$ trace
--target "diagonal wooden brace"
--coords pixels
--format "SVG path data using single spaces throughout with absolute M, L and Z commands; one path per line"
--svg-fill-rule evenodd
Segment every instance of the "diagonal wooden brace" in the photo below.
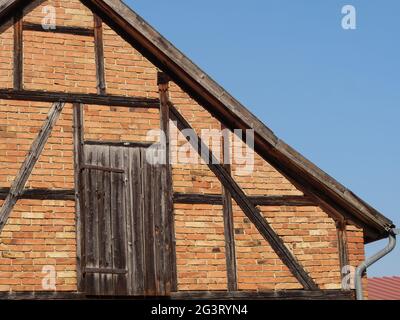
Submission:
M 38 135 L 32 144 L 30 150 L 13 182 L 9 192 L 0 210 L 0 235 L 7 221 L 7 220 L 24 188 L 25 185 L 38 159 L 41 154 L 54 126 L 60 115 L 65 104 L 60 102 L 58 102 L 53 104 L 43 125 Z
M 303 268 L 294 256 L 288 249 L 280 238 L 255 206 L 225 168 L 219 162 L 206 145 L 197 135 L 196 139 L 186 138 L 192 146 L 198 153 L 202 159 L 206 162 L 211 171 L 215 174 L 222 184 L 230 193 L 232 197 L 250 220 L 256 227 L 262 236 L 268 241 L 272 248 L 277 254 L 304 288 L 310 290 L 318 290 L 318 286 Z M 181 131 L 185 129 L 193 129 L 187 121 L 170 102 L 170 114 L 171 120 L 176 121 L 178 129 Z

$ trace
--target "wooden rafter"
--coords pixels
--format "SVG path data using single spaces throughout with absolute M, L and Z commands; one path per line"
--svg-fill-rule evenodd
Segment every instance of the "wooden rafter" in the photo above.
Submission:
M 26 158 L 13 182 L 9 192 L 0 210 L 0 234 L 3 229 L 11 212 L 15 205 L 38 159 L 41 154 L 54 126 L 58 119 L 64 106 L 64 103 L 58 102 L 53 104 L 45 121 L 37 137 L 34 141 Z
M 273 249 L 305 289 L 315 290 L 319 287 L 303 268 L 294 256 L 285 245 L 280 237 L 279 237 L 259 211 L 249 199 L 241 188 L 226 170 L 219 162 L 203 141 L 197 135 L 194 137 L 185 137 L 189 142 L 207 164 L 210 169 L 216 176 L 222 184 L 230 193 L 232 197 L 245 214 L 255 226 L 260 233 L 269 243 Z M 193 129 L 190 125 L 174 106 L 170 102 L 170 115 L 172 120 L 175 121 L 177 126 L 180 131 L 187 129 Z M 204 155 L 208 153 L 208 158 Z

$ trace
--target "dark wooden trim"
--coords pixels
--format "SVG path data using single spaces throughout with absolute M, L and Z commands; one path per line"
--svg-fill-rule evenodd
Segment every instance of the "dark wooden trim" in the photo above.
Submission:
M 177 272 L 176 251 L 175 228 L 175 222 L 173 204 L 173 194 L 172 167 L 170 161 L 170 133 L 169 122 L 170 118 L 169 103 L 169 76 L 159 71 L 157 75 L 157 80 L 159 92 L 160 104 L 160 128 L 165 137 L 165 164 L 162 165 L 161 187 L 163 188 L 162 194 L 163 200 L 162 202 L 165 207 L 163 211 L 164 235 L 163 243 L 164 243 L 166 250 L 164 248 L 163 271 L 166 276 L 165 279 L 168 279 L 166 284 L 165 291 L 167 295 L 172 291 L 177 291 Z
M 154 143 L 144 142 L 135 142 L 111 141 L 99 141 L 89 140 L 85 140 L 84 143 L 86 145 L 96 145 L 115 146 L 128 147 L 137 148 L 135 147 L 144 148 L 148 148 L 154 145 Z
M 14 55 L 13 78 L 13 86 L 15 90 L 22 90 L 23 86 L 23 35 L 22 24 L 23 14 L 22 9 L 17 9 L 15 13 L 14 20 Z
M 341 278 L 342 280 L 344 276 L 348 273 L 344 271 L 345 266 L 349 266 L 348 242 L 347 243 L 346 220 L 336 221 L 336 225 L 338 244 L 338 249 L 340 265 L 340 270 Z
M 18 200 L 22 199 L 45 200 L 52 200 L 71 201 L 75 201 L 75 193 L 74 189 L 24 189 L 18 197 L 17 196 Z M 5 200 L 10 191 L 10 188 L 0 188 L 0 200 Z
M 33 142 L 29 151 L 20 169 L 13 182 L 9 192 L 0 210 L 0 234 L 4 227 L 10 214 L 12 211 L 17 201 L 19 196 L 23 190 L 26 183 L 38 159 L 41 154 L 54 126 L 56 123 L 64 107 L 64 103 L 57 102 L 53 104 L 46 119 L 43 124 L 41 129 L 37 136 Z
M 279 237 L 259 211 L 253 204 L 233 178 L 219 162 L 198 135 L 195 140 L 190 137 L 185 137 L 188 141 L 198 153 L 201 158 L 205 161 L 210 169 L 230 193 L 235 201 L 245 214 L 255 226 L 260 233 L 289 269 L 296 278 L 303 286 L 306 289 L 317 290 L 318 286 L 300 264 L 295 257 L 285 245 L 281 238 Z M 172 104 L 170 104 L 170 111 L 171 119 L 175 121 L 180 131 L 187 129 L 191 129 L 193 133 L 195 132 L 186 120 Z M 208 158 L 204 155 L 207 154 Z
M 222 185 L 222 193 L 223 215 L 224 224 L 225 246 L 226 265 L 227 271 L 227 286 L 229 291 L 238 291 L 236 258 L 235 243 L 234 222 L 233 213 L 232 198 L 230 193 L 228 189 Z M 223 165 L 227 172 L 231 175 L 230 154 L 230 138 L 229 131 L 224 130 L 224 126 L 222 124 L 221 129 L 223 133 L 222 142 L 222 153 Z
M 159 71 L 157 74 L 157 85 L 162 88 L 164 87 L 162 86 L 169 86 L 170 78 L 166 73 Z
M 54 102 L 61 101 L 69 103 L 79 103 L 91 105 L 116 106 L 119 107 L 146 108 L 152 108 L 159 109 L 159 99 L 154 98 L 136 97 L 109 95 L 88 94 L 52 92 L 33 90 L 22 90 L 0 89 L 0 99 L 29 101 L 50 102 Z
M 102 21 L 100 17 L 93 13 L 94 21 L 94 40 L 95 50 L 96 70 L 97 86 L 97 90 L 98 94 L 103 95 L 107 94 L 106 93 L 105 66 L 104 56 L 103 33 Z
M 315 206 L 318 205 L 309 198 L 310 197 L 304 196 L 293 196 L 290 195 L 286 196 L 247 196 L 253 204 L 257 206 Z M 215 194 L 198 194 L 178 193 L 174 193 L 174 202 L 184 204 L 203 204 L 222 205 L 223 203 L 221 195 Z
M 75 300 L 88 299 L 84 294 L 77 292 L 72 292 L 50 291 L 41 291 L 43 292 L 38 291 L 32 292 L 33 291 L 19 292 L 12 292 L 6 291 L 8 292 L 0 292 L 0 300 Z
M 204 299 L 211 300 L 355 300 L 354 291 L 334 290 L 283 290 L 281 291 L 266 291 L 262 292 L 238 291 L 194 291 L 184 292 L 184 291 L 172 293 L 171 297 L 172 299 L 193 300 L 200 300 Z
M 262 292 L 240 291 L 233 292 L 221 291 L 187 291 L 173 292 L 170 297 L 157 297 L 166 301 L 171 300 L 355 300 L 354 291 L 334 290 L 318 290 L 314 291 L 298 290 L 266 291 Z M 113 299 L 117 300 L 121 299 L 138 300 L 154 299 L 154 297 L 132 296 L 90 296 L 79 292 L 41 291 L 11 292 L 8 291 L 4 292 L 0 292 L 0 300 L 79 300 L 96 299 L 100 300 L 105 299 Z
M 85 36 L 92 37 L 96 34 L 95 33 L 94 29 L 86 28 L 71 26 L 58 26 L 57 25 L 55 29 L 46 29 L 40 24 L 33 23 L 27 22 L 23 22 L 23 30 L 26 31 L 44 32 L 48 33 L 67 34 L 81 36 Z
M 303 206 L 317 206 L 317 204 L 311 197 L 307 196 L 281 195 L 283 196 L 250 196 L 252 202 L 259 206 L 294 206 L 298 207 Z
M 118 173 L 122 174 L 126 172 L 125 171 L 124 169 L 120 169 L 111 167 L 104 166 L 90 165 L 85 164 L 81 166 L 81 170 L 85 169 L 92 170 L 106 171 L 111 172 Z
M 304 196 L 247 196 L 255 206 L 299 206 L 299 204 L 310 206 L 316 206 L 308 199 L 302 199 Z M 72 189 L 25 189 L 18 197 L 18 199 L 27 199 L 50 200 L 74 200 L 74 195 L 75 191 Z M 173 195 L 173 202 L 177 204 L 198 204 L 223 205 L 223 200 L 222 195 L 216 194 L 192 194 L 175 192 Z M 0 200 L 4 200 L 10 189 L 8 188 L 0 188 Z M 136 146 L 140 147 L 141 145 Z
M 222 195 L 218 194 L 192 194 L 175 192 L 174 195 L 174 203 L 179 204 L 205 204 L 218 205 L 222 205 Z
M 75 189 L 74 191 L 75 205 L 76 227 L 76 234 L 77 254 L 76 258 L 77 268 L 77 286 L 79 292 L 84 292 L 84 287 L 83 271 L 84 265 L 84 241 L 83 236 L 84 224 L 83 213 L 84 207 L 82 175 L 82 167 L 84 163 L 84 150 L 83 146 L 84 136 L 84 108 L 82 104 L 78 103 L 73 103 L 73 130 L 74 152 L 74 185 Z
M 129 270 L 125 269 L 121 269 L 103 268 L 85 268 L 83 273 L 97 273 L 102 274 L 100 273 L 107 274 L 127 274 Z

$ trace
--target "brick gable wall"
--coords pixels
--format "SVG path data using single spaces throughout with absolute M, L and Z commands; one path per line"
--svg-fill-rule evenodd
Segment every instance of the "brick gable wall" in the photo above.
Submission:
M 0 238 L 0 291 L 22 291 L 41 290 L 43 265 L 54 265 L 57 272 L 57 291 L 76 291 L 76 252 L 74 203 L 70 201 L 54 201 L 20 200 L 15 208 Z M 176 204 L 175 209 L 175 220 L 178 284 L 179 290 L 223 290 L 227 288 L 223 219 L 221 206 Z M 95 63 L 93 37 L 62 35 L 24 31 L 24 84 L 26 89 L 35 89 L 68 92 L 96 93 Z M 338 248 L 334 221 L 319 207 L 259 207 L 265 217 L 321 288 L 334 289 L 341 287 Z M 275 253 L 237 206 L 233 206 L 239 289 L 246 290 L 294 289 L 301 287 Z M 24 102 L 0 100 L 0 187 L 9 187 L 19 168 L 50 107 L 50 103 Z M 157 68 L 104 24 L 104 50 L 107 93 L 131 96 L 158 97 Z M 146 135 L 149 130 L 159 128 L 159 110 L 95 106 L 85 106 L 85 138 L 92 140 L 147 141 Z M 72 106 L 67 104 L 27 184 L 28 188 L 73 188 Z M 237 174 L 233 166 L 233 176 L 248 195 L 303 195 L 298 189 L 270 165 L 256 155 L 254 173 L 250 176 Z M 218 180 L 203 162 L 196 164 L 173 164 L 173 187 L 176 192 L 220 194 L 222 189 Z M 57 10 L 57 25 L 93 27 L 92 13 L 76 0 L 45 1 L 35 9 L 26 11 L 25 21 L 39 23 L 43 20 L 42 7 L 53 4 Z M 221 129 L 221 124 L 176 85 L 170 84 L 170 99 L 199 133 L 204 129 Z M 0 34 L 0 88 L 12 87 L 12 68 L 13 30 L 11 26 Z M 356 227 L 350 227 L 348 233 L 350 261 L 355 267 L 364 257 L 363 234 Z M 182 135 L 178 144 L 184 141 Z

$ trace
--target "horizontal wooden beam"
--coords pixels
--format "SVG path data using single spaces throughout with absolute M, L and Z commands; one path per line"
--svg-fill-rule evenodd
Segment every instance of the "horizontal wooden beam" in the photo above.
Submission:
M 253 204 L 257 206 L 316 206 L 315 202 L 311 198 L 307 196 L 298 196 L 285 195 L 281 196 L 247 196 Z M 205 204 L 222 205 L 222 195 L 214 194 L 198 194 L 178 193 L 174 193 L 174 202 L 184 204 Z
M 248 196 L 254 205 L 263 206 L 315 206 L 316 204 L 312 202 L 312 200 L 305 196 Z M 55 200 L 74 200 L 74 189 L 48 189 L 40 188 L 38 189 L 25 189 L 19 197 L 19 199 Z M 222 205 L 222 195 L 214 194 L 196 194 L 180 193 L 174 193 L 174 203 L 179 204 L 201 204 Z M 6 196 L 9 192 L 9 188 L 0 188 L 0 200 L 4 200 Z
M 90 273 L 109 274 L 127 274 L 129 270 L 125 269 L 121 269 L 115 268 L 116 269 L 108 268 L 85 268 L 83 273 Z
M 67 34 L 83 36 L 94 36 L 94 30 L 95 29 L 70 26 L 57 26 L 56 25 L 54 29 L 46 29 L 40 24 L 25 22 L 23 24 L 23 30 L 30 31 L 43 32 L 56 33 L 63 34 Z
M 21 199 L 45 200 L 62 200 L 67 201 L 65 200 L 75 201 L 75 191 L 72 189 L 26 189 L 21 192 L 23 193 L 16 198 Z M 0 200 L 5 200 L 5 199 L 9 193 L 10 188 L 0 188 Z
M 266 291 L 262 292 L 240 291 L 200 291 L 176 292 L 171 294 L 171 299 L 196 300 L 206 299 L 209 300 L 282 300 L 354 300 L 354 292 L 350 291 L 338 290 L 286 290 L 282 291 Z
M 68 292 L 46 291 L 40 291 L 32 292 L 34 291 L 16 292 L 12 292 L 6 291 L 4 292 L 0 292 L 0 300 L 77 300 L 86 299 L 86 297 L 83 293 L 73 292 Z
M 36 101 L 43 102 L 58 102 L 58 101 L 70 103 L 79 103 L 93 105 L 116 106 L 122 107 L 143 108 L 159 108 L 159 99 L 157 98 L 133 97 L 110 95 L 87 94 L 71 93 L 56 92 L 32 90 L 22 90 L 0 89 L 0 99 L 11 100 Z
M 133 147 L 147 148 L 153 145 L 155 143 L 143 142 L 136 142 L 112 141 L 99 141 L 89 140 L 85 140 L 84 143 L 86 145 L 97 145 L 114 146 Z
M 283 290 L 281 291 L 263 291 L 259 292 L 253 291 L 188 291 L 172 292 L 170 298 L 172 300 L 260 300 L 355 300 L 354 292 L 341 290 L 318 290 L 314 291 L 306 290 Z M 107 299 L 113 298 L 116 299 L 130 299 L 134 300 L 139 299 L 143 301 L 144 297 L 137 297 L 133 296 L 122 297 L 114 296 L 98 297 L 88 296 L 83 293 L 73 292 L 35 291 L 37 292 L 28 291 L 24 292 L 12 292 L 6 291 L 0 293 L 0 300 L 64 300 Z M 152 300 L 152 297 L 147 298 Z M 164 300 L 169 298 L 164 297 Z

